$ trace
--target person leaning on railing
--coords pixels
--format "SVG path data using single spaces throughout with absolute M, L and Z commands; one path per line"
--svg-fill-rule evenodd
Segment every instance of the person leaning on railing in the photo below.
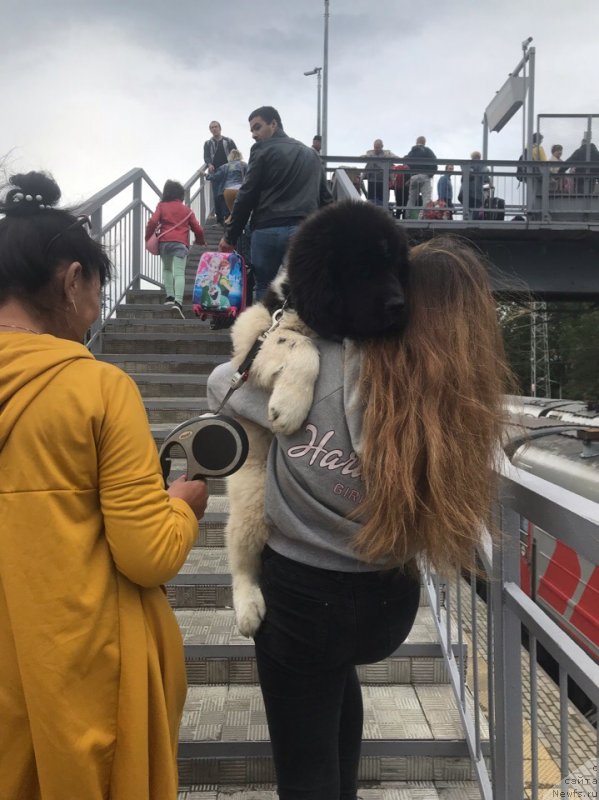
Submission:
M 229 154 L 227 163 L 223 165 L 213 172 L 206 175 L 207 181 L 217 180 L 223 185 L 223 197 L 229 213 L 231 213 L 237 194 L 243 183 L 247 169 L 247 163 L 242 160 L 242 155 L 240 151 L 236 149 L 232 149 Z M 223 222 L 228 223 L 230 218 L 228 217 Z
M 580 147 L 575 150 L 563 163 L 559 170 L 560 174 L 564 172 L 569 168 L 574 176 L 574 191 L 578 194 L 593 194 L 596 189 L 597 182 L 599 179 L 599 163 L 595 166 L 583 167 L 585 166 L 576 166 L 581 162 L 599 162 L 599 151 L 595 144 L 584 138 L 581 143 Z
M 14 175 L 0 209 L 0 321 L 0 777 L 0 798 L 14 799 L 177 800 L 177 736 L 186 690 L 182 637 L 161 585 L 179 572 L 197 534 L 197 522 L 207 506 L 206 483 L 179 479 L 166 492 L 141 396 L 132 380 L 115 366 L 95 360 L 81 342 L 89 326 L 98 317 L 102 286 L 112 279 L 113 268 L 103 248 L 88 234 L 89 219 L 54 207 L 61 195 L 57 184 L 45 174 Z

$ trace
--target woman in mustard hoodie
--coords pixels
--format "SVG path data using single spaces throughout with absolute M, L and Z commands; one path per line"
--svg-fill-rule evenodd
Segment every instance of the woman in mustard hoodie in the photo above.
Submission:
M 57 184 L 45 174 L 14 175 L 0 209 L 5 216 L 0 222 L 0 721 L 0 799 L 35 800 L 175 800 L 177 791 L 176 753 L 178 728 L 186 690 L 181 635 L 160 585 L 175 575 L 185 560 L 197 532 L 197 520 L 205 510 L 207 495 L 204 482 L 179 480 L 165 491 L 143 404 L 132 379 L 114 366 L 96 361 L 80 342 L 98 314 L 101 286 L 110 279 L 112 266 L 100 245 L 86 232 L 87 219 L 53 207 L 61 195 Z

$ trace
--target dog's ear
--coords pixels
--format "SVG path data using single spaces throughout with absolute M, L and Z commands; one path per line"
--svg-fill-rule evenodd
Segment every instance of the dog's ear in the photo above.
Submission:
M 400 331 L 405 324 L 406 310 L 405 288 L 408 280 L 409 268 L 407 240 L 390 216 L 371 204 L 348 201 L 331 205 L 313 215 L 304 222 L 292 240 L 288 257 L 288 273 L 292 303 L 302 320 L 324 338 L 337 340 L 344 338 L 362 339 Z

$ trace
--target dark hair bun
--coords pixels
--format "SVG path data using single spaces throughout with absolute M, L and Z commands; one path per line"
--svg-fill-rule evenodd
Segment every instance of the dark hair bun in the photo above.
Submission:
M 55 206 L 61 196 L 61 190 L 52 177 L 46 173 L 32 171 L 25 174 L 16 174 L 9 177 L 9 188 L 0 207 L 0 211 L 5 214 L 26 215 L 37 213 L 42 209 Z

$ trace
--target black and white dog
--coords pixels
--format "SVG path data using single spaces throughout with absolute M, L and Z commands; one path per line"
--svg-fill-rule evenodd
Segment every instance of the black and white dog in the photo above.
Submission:
M 408 242 L 390 216 L 370 204 L 350 201 L 331 205 L 309 217 L 295 235 L 289 250 L 287 265 L 272 283 L 263 301 L 246 310 L 232 327 L 233 363 L 238 367 L 258 337 L 271 327 L 273 312 L 284 307 L 278 326 L 266 337 L 249 373 L 249 381 L 269 392 L 268 414 L 273 433 L 251 422 L 240 418 L 249 438 L 249 455 L 243 467 L 228 479 L 230 510 L 226 532 L 237 624 L 242 635 L 253 636 L 265 614 L 264 601 L 259 587 L 260 555 L 268 537 L 264 511 L 265 466 L 273 434 L 290 434 L 300 429 L 310 410 L 319 369 L 319 353 L 315 340 L 316 336 L 341 342 L 345 338 L 357 341 L 400 332 L 406 321 L 405 287 L 408 279 Z
M 261 552 L 268 538 L 268 531 L 264 517 L 264 493 L 266 461 L 273 435 L 270 431 L 247 420 L 239 418 L 248 436 L 249 453 L 243 468 L 228 478 L 229 514 L 226 532 L 229 561 L 232 576 L 233 600 L 238 628 L 244 636 L 253 636 L 265 614 L 265 605 L 258 583 Z M 276 328 L 265 339 L 250 369 L 249 379 L 253 384 L 270 392 L 268 414 L 274 433 L 289 434 L 299 430 L 312 405 L 314 385 L 319 372 L 319 354 L 313 340 L 315 335 L 287 305 Z M 256 339 L 271 327 L 273 313 L 289 301 L 286 275 L 283 271 L 273 282 L 263 302 L 250 307 L 239 318 L 232 330 L 233 364 L 238 367 Z

